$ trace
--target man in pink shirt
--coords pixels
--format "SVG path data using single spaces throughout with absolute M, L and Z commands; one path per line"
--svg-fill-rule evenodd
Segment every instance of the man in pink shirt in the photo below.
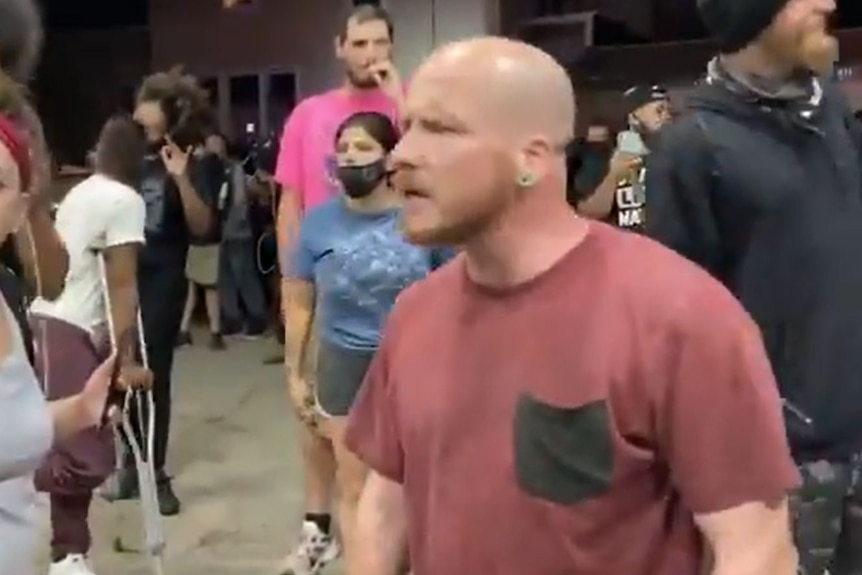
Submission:
M 357 112 L 368 111 L 382 113 L 396 119 L 404 95 L 399 73 L 391 63 L 393 27 L 389 14 L 380 7 L 365 5 L 352 10 L 342 33 L 335 40 L 336 56 L 345 66 L 345 81 L 339 88 L 309 97 L 298 104 L 286 121 L 282 136 L 275 178 L 282 187 L 277 229 L 282 270 L 289 269 L 287 263 L 300 221 L 304 213 L 340 191 L 335 175 L 336 161 L 333 143 L 336 129 L 342 121 Z M 338 555 L 338 547 L 330 533 L 331 523 L 329 509 L 333 479 L 333 456 L 328 443 L 315 428 L 302 425 L 302 446 L 305 469 L 305 516 L 298 546 L 290 555 L 281 571 L 283 575 L 310 575 L 318 572 Z M 293 393 L 305 392 L 301 390 L 289 390 Z

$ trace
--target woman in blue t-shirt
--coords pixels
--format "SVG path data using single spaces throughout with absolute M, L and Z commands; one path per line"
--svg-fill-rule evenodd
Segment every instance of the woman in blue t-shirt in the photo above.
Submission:
M 399 226 L 400 196 L 387 184 L 386 159 L 398 141 L 398 133 L 390 118 L 378 113 L 362 112 L 350 116 L 336 131 L 334 171 L 343 193 L 307 213 L 300 226 L 296 250 L 289 266 L 286 296 L 286 340 L 290 370 L 289 383 L 291 396 L 301 417 L 308 422 L 322 415 L 321 428 L 333 445 L 340 497 L 339 510 L 345 554 L 350 553 L 354 512 L 366 473 L 364 465 L 344 447 L 343 436 L 347 415 L 379 343 L 383 325 L 399 291 L 428 274 L 442 258 L 440 252 L 411 245 L 402 236 Z M 318 340 L 314 386 L 310 385 L 302 368 L 315 352 L 309 344 L 313 331 Z

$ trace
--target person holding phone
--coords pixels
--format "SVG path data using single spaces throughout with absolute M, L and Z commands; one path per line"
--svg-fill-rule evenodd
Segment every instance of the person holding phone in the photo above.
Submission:
M 203 143 L 213 119 L 208 95 L 194 77 L 176 69 L 153 74 L 142 81 L 137 94 L 134 118 L 142 126 L 148 145 L 138 189 L 146 207 L 145 226 L 145 246 L 140 250 L 138 265 L 138 290 L 149 363 L 153 373 L 153 398 L 155 406 L 154 461 L 160 512 L 167 516 L 179 514 L 180 504 L 165 468 L 170 429 L 171 407 L 171 378 L 175 349 L 186 299 L 187 281 L 185 272 L 187 253 L 192 239 L 207 241 L 217 232 L 216 204 L 223 174 L 219 165 L 208 157 L 197 158 L 191 152 Z M 102 491 L 107 499 L 130 499 L 138 496 L 138 484 L 132 454 L 128 453 L 116 482 L 117 492 Z
M 38 536 L 33 475 L 53 443 L 63 441 L 100 423 L 104 415 L 114 361 L 113 355 L 98 366 L 85 381 L 80 392 L 64 399 L 48 402 L 41 392 L 26 350 L 26 343 L 4 292 L 0 294 L 0 419 L 3 423 L 3 432 L 0 436 L 0 574 L 30 575 L 33 571 L 33 555 Z M 28 124 L 30 109 L 18 84 L 0 71 L 0 182 L 0 243 L 4 242 L 24 224 L 32 197 L 30 191 L 34 185 L 34 173 L 41 158 L 36 157 L 27 136 L 34 126 Z
M 646 192 L 644 185 L 650 142 L 662 127 L 670 121 L 670 109 L 668 92 L 660 86 L 637 85 L 628 89 L 623 95 L 627 117 L 627 129 L 618 134 L 616 148 L 611 158 L 607 175 L 594 192 L 579 203 L 577 209 L 581 215 L 609 222 L 619 227 L 637 231 L 642 230 L 645 222 Z

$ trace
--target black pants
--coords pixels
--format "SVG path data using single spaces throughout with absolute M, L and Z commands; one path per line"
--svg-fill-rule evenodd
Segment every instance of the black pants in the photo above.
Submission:
M 149 366 L 153 374 L 153 399 L 155 411 L 154 434 L 154 466 L 157 471 L 164 469 L 170 433 L 172 374 L 175 346 L 180 329 L 188 285 L 185 276 L 185 258 L 174 254 L 174 258 L 163 261 L 149 261 L 142 259 L 139 268 L 139 303 L 141 310 Z M 137 418 L 145 414 L 134 414 Z M 142 429 L 146 429 L 145 418 Z
M 803 484 L 799 491 L 791 498 L 795 537 L 800 559 L 800 574 L 805 575 L 862 575 L 862 484 L 859 479 L 862 468 L 862 456 L 857 456 L 851 462 L 839 463 L 820 461 L 806 463 L 800 466 Z

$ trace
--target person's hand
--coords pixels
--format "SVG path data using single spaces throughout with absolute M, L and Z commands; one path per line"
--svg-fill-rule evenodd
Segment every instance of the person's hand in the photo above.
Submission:
M 160 151 L 160 155 L 167 172 L 174 177 L 181 177 L 186 175 L 191 154 L 193 150 L 190 146 L 184 150 L 179 147 L 172 139 L 166 137 L 166 142 Z
M 638 155 L 625 152 L 616 152 L 611 159 L 609 169 L 612 173 L 618 176 L 625 176 L 640 166 L 642 162 L 642 158 Z
M 312 389 L 306 379 L 300 376 L 290 376 L 288 382 L 288 390 L 291 402 L 300 420 L 306 425 L 310 427 L 315 427 L 317 423 L 316 403 Z
M 274 179 L 272 175 L 264 170 L 258 169 L 253 176 L 256 180 L 262 184 L 269 185 L 274 183 Z
M 403 84 L 399 72 L 392 62 L 387 60 L 376 63 L 370 66 L 371 73 L 381 91 L 393 100 L 397 102 L 403 100 Z
M 118 384 L 124 390 L 147 390 L 151 388 L 153 383 L 153 375 L 151 371 L 139 365 L 133 364 L 128 364 L 121 367 Z
M 75 397 L 76 407 L 77 427 L 81 429 L 87 429 L 101 424 L 108 396 L 112 383 L 112 377 L 117 354 L 113 354 L 97 367 L 90 376 L 81 392 Z M 113 418 L 115 414 L 109 413 L 109 418 Z

